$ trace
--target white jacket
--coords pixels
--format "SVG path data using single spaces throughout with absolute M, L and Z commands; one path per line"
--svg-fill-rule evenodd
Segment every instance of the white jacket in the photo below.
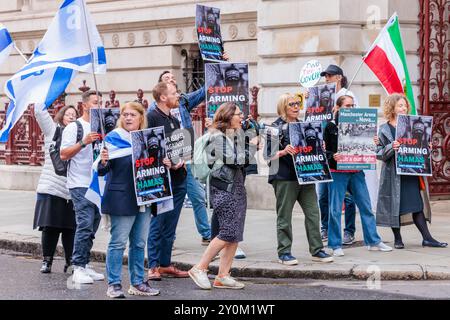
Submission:
M 56 175 L 54 171 L 53 165 L 50 157 L 49 150 L 50 145 L 53 143 L 53 139 L 56 129 L 56 124 L 51 117 L 47 110 L 41 111 L 36 108 L 35 113 L 36 119 L 44 135 L 44 141 L 45 161 L 42 170 L 37 189 L 37 193 L 42 193 L 57 196 L 69 200 L 70 196 L 69 190 L 66 187 L 66 177 Z

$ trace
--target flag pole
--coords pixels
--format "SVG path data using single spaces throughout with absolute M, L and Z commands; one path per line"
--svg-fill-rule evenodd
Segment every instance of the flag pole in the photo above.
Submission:
M 28 59 L 26 57 L 18 48 L 15 43 L 16 42 L 13 42 L 13 46 L 14 48 L 25 61 L 27 63 L 28 63 Z
M 92 74 L 93 76 L 95 89 L 96 93 L 97 101 L 99 101 L 97 78 L 95 73 L 95 69 L 94 64 L 95 63 L 94 58 L 95 58 L 93 52 L 89 34 L 89 31 L 87 19 L 85 4 L 85 0 L 81 0 L 83 9 L 84 19 L 86 30 L 89 47 L 92 61 L 91 65 L 92 67 Z M 103 115 L 99 114 L 101 132 L 102 136 L 102 142 L 103 140 L 105 135 L 102 116 Z M 99 109 L 101 109 L 101 104 L 99 104 Z
M 364 57 L 363 57 L 359 66 L 351 80 L 347 87 L 347 90 L 348 92 L 355 79 L 357 75 L 362 67 L 364 63 Z

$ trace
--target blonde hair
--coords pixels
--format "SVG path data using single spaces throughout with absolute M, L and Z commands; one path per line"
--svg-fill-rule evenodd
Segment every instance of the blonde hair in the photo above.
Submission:
M 137 102 L 128 102 L 120 107 L 120 112 L 121 116 L 123 112 L 126 108 L 130 108 L 138 112 L 140 117 L 140 121 L 139 130 L 146 129 L 147 127 L 147 119 L 145 115 L 145 109 L 143 105 L 141 103 Z M 122 128 L 123 128 L 123 123 L 122 125 L 123 118 L 118 121 L 117 127 Z
M 280 117 L 284 120 L 286 120 L 287 116 L 287 113 L 288 103 L 290 99 L 297 99 L 295 95 L 288 93 L 284 93 L 286 94 L 283 94 L 279 97 L 277 105 L 277 112 Z
M 394 119 L 395 117 L 395 107 L 398 102 L 402 99 L 404 99 L 406 103 L 409 114 L 411 109 L 410 104 L 406 96 L 402 94 L 397 93 L 389 95 L 386 99 L 385 99 L 383 112 L 385 117 L 388 121 Z

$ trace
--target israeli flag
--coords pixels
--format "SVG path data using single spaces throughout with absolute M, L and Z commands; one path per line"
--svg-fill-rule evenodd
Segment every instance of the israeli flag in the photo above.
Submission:
M 115 128 L 113 131 L 106 135 L 104 142 L 105 146 L 108 151 L 109 159 L 114 159 L 131 155 L 132 153 L 131 138 L 131 134 L 127 131 L 121 128 Z M 100 155 L 93 164 L 92 166 L 91 183 L 84 197 L 93 203 L 101 210 L 101 205 L 104 193 L 104 191 L 108 175 L 102 176 L 98 176 L 98 165 L 101 160 Z
M 0 25 L 0 65 L 4 63 L 9 56 L 11 52 L 13 46 L 13 42 L 11 37 L 6 27 L 1 24 Z
M 49 107 L 63 92 L 78 72 L 99 73 L 106 73 L 106 54 L 99 33 L 88 12 L 84 10 L 86 5 L 83 0 L 65 0 L 50 25 L 44 37 L 39 44 L 28 63 L 23 67 L 11 78 L 5 83 L 5 93 L 11 100 L 7 111 L 5 124 L 0 133 L 0 142 L 7 142 L 9 132 L 30 104 L 42 105 L 44 109 Z
M 132 155 L 131 134 L 122 128 L 117 128 L 105 136 L 104 144 L 108 152 L 109 158 L 110 160 Z M 106 182 L 108 178 L 108 174 L 101 176 L 98 175 L 98 165 L 101 160 L 100 155 L 92 165 L 91 183 L 85 195 L 85 198 L 93 203 L 98 207 L 101 213 L 101 204 L 103 200 L 104 193 Z M 159 214 L 173 210 L 173 199 L 169 199 L 157 203 L 157 213 Z

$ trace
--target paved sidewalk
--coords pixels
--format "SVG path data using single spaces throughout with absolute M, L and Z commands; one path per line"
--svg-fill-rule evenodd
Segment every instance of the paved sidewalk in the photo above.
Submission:
M 408 226 L 401 229 L 406 248 L 387 253 L 369 252 L 362 244 L 362 232 L 358 216 L 357 221 L 356 243 L 348 248 L 344 247 L 345 257 L 336 258 L 334 263 L 324 264 L 312 262 L 308 250 L 306 239 L 303 214 L 298 211 L 294 213 L 293 224 L 294 241 L 292 253 L 300 261 L 298 266 L 284 266 L 277 263 L 276 244 L 276 215 L 273 211 L 249 210 L 247 216 L 244 240 L 241 246 L 247 255 L 246 259 L 234 261 L 232 273 L 236 276 L 249 277 L 272 277 L 328 279 L 366 279 L 380 271 L 382 279 L 399 280 L 413 279 L 450 280 L 450 248 L 441 249 L 435 248 L 422 248 L 420 235 L 415 226 Z M 32 253 L 40 256 L 40 231 L 32 230 L 35 196 L 35 192 L 0 190 L 0 248 Z M 185 269 L 198 262 L 205 247 L 200 245 L 200 238 L 195 227 L 192 209 L 183 209 L 177 231 L 173 261 Z M 433 217 L 431 232 L 436 239 L 450 243 L 450 201 L 437 201 L 432 203 Z M 103 262 L 109 237 L 108 233 L 99 229 L 94 245 L 94 258 Z M 377 228 L 386 243 L 393 246 L 392 232 L 387 228 Z M 218 260 L 211 264 L 210 271 L 217 272 Z

